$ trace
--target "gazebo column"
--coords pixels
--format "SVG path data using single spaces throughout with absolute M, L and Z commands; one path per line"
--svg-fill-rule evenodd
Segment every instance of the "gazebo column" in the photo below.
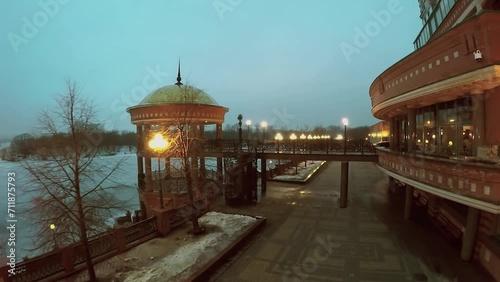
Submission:
M 195 124 L 191 126 L 191 132 L 190 132 L 192 140 L 190 151 L 191 151 L 191 176 L 194 190 L 199 188 L 199 172 L 198 174 L 199 168 L 198 159 L 199 151 L 198 153 L 199 148 L 198 129 L 197 131 L 198 125 Z
M 205 141 L 205 126 L 204 124 L 200 124 L 199 127 L 199 137 L 200 143 L 199 141 L 200 146 L 200 150 L 204 153 L 204 149 L 203 149 Z M 200 175 L 202 179 L 205 179 L 206 177 L 206 161 L 204 155 L 202 156 L 200 156 Z
M 144 148 L 146 147 L 144 145 L 143 151 L 145 155 L 145 173 L 146 187 L 146 191 L 153 191 L 152 180 L 152 170 L 151 159 L 148 148 Z M 147 144 L 147 138 L 149 138 L 150 134 L 150 130 L 151 126 L 149 125 L 145 125 L 144 128 L 143 144 Z
M 164 157 L 165 167 L 165 175 L 168 179 L 169 178 L 171 177 L 171 159 L 170 157 L 166 157 L 165 159 Z
M 218 149 L 222 152 L 222 146 L 223 148 L 222 139 L 222 124 L 216 124 L 216 145 Z M 223 164 L 222 157 L 217 157 L 217 172 L 218 182 L 222 183 L 223 179 Z
M 143 156 L 143 146 L 144 142 L 143 137 L 143 128 L 140 124 L 136 126 L 137 142 L 137 156 L 138 178 L 138 186 L 140 190 L 140 191 L 144 191 L 145 187 L 144 163 Z

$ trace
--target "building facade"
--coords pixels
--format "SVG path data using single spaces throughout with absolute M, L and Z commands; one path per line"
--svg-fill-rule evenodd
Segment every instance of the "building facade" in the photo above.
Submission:
M 414 43 L 415 51 L 393 65 L 378 76 L 372 84 L 369 91 L 372 104 L 372 115 L 390 123 L 390 148 L 386 150 L 380 149 L 378 167 L 390 177 L 391 182 L 403 183 L 406 190 L 405 217 L 409 218 L 416 209 L 424 210 L 446 235 L 460 243 L 462 259 L 478 261 L 500 282 L 500 162 L 498 150 L 500 143 L 500 53 L 500 0 L 445 0 L 431 1 L 419 0 L 423 26 Z
M 376 144 L 382 142 L 389 141 L 389 131 L 390 129 L 389 122 L 385 121 L 380 121 L 370 127 L 370 132 L 368 135 L 368 139 L 371 143 Z

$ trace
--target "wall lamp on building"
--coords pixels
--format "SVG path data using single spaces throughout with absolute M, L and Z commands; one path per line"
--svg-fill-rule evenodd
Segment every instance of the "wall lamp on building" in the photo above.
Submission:
M 479 62 L 483 61 L 482 60 L 482 54 L 480 50 L 477 50 L 473 52 L 474 59 Z

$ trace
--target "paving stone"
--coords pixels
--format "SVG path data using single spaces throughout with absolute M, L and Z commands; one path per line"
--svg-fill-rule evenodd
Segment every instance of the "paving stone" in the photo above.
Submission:
M 387 178 L 370 163 L 350 163 L 349 199 L 347 208 L 340 209 L 337 202 L 338 198 L 327 196 L 339 192 L 340 163 L 329 163 L 327 167 L 307 184 L 287 184 L 268 181 L 268 191 L 255 206 L 247 207 L 229 208 L 222 203 L 213 205 L 215 210 L 264 215 L 268 222 L 259 235 L 240 251 L 245 256 L 237 255 L 231 263 L 212 275 L 211 281 L 375 281 L 391 282 L 412 281 L 423 281 L 424 276 L 429 281 L 453 281 L 454 277 L 459 277 L 458 281 L 489 281 L 490 277 L 477 264 L 460 261 L 460 251 L 454 248 L 443 238 L 432 230 L 426 230 L 424 226 L 416 222 L 403 220 L 403 212 L 404 194 L 399 198 L 392 198 L 387 192 Z M 440 271 L 436 271 L 435 265 L 440 266 Z

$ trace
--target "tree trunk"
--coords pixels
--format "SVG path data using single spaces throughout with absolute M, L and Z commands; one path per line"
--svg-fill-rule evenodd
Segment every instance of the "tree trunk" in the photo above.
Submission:
M 79 186 L 76 190 L 76 199 L 79 217 L 80 233 L 81 242 L 83 246 L 86 264 L 90 282 L 94 282 L 98 280 L 97 279 L 92 261 L 91 253 L 90 251 L 88 239 L 83 208 L 82 199 L 80 193 Z
M 199 234 L 203 232 L 199 225 L 198 218 L 198 211 L 195 204 L 194 203 L 194 198 L 192 186 L 192 181 L 190 165 L 188 164 L 189 160 L 186 160 L 185 170 L 186 180 L 187 189 L 190 202 L 191 212 L 191 219 L 193 227 L 193 234 Z

